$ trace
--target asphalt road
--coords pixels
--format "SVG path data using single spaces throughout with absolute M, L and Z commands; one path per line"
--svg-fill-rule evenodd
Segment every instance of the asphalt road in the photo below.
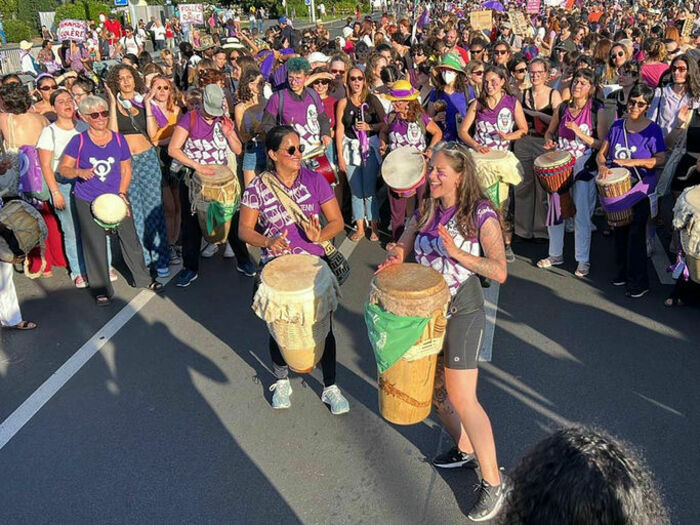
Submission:
M 169 285 L 164 296 L 138 295 L 120 279 L 117 300 L 110 308 L 96 309 L 88 292 L 73 289 L 66 275 L 34 281 L 15 275 L 24 315 L 40 324 L 38 331 L 24 333 L 0 332 L 0 422 L 0 439 L 15 415 L 37 412 L 0 450 L 0 523 L 182 523 L 459 523 L 472 503 L 475 476 L 470 470 L 436 471 L 427 461 L 450 444 L 434 417 L 410 427 L 391 426 L 378 415 L 375 366 L 361 314 L 372 272 L 385 255 L 380 245 L 363 240 L 349 257 L 353 271 L 334 321 L 338 345 L 338 384 L 352 403 L 349 415 L 333 417 L 320 400 L 320 372 L 293 377 L 292 409 L 272 411 L 268 386 L 272 383 L 264 325 L 249 308 L 253 281 L 235 272 L 233 260 L 218 256 L 203 262 L 199 280 L 185 290 Z M 519 260 L 509 266 L 509 280 L 501 287 L 491 363 L 483 364 L 479 394 L 493 421 L 500 462 L 510 469 L 529 447 L 559 425 L 577 421 L 598 425 L 642 448 L 659 482 L 676 523 L 694 524 L 700 511 L 694 482 L 698 464 L 696 449 L 700 420 L 697 405 L 697 309 L 666 309 L 660 304 L 670 288 L 658 283 L 651 265 L 653 288 L 649 296 L 633 302 L 607 283 L 612 276 L 612 240 L 593 235 L 593 268 L 589 279 L 573 277 L 572 235 L 567 235 L 567 264 L 550 272 L 536 269 L 532 263 L 546 252 L 546 246 L 524 243 L 514 245 Z M 103 346 L 42 406 L 33 408 L 24 402 L 93 336 Z M 102 326 L 135 305 L 143 307 L 112 336 Z

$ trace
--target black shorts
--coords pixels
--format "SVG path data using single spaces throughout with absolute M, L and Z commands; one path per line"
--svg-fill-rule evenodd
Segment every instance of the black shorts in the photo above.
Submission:
M 475 369 L 478 365 L 478 360 L 485 330 L 485 320 L 484 299 L 480 281 L 477 275 L 472 275 L 460 288 L 450 303 L 448 314 L 448 320 L 444 345 L 444 364 L 446 368 L 462 370 Z

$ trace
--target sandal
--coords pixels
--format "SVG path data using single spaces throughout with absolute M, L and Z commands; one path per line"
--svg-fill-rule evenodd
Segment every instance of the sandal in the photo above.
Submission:
M 379 241 L 379 237 L 377 233 L 372 232 L 369 239 L 370 241 L 375 242 Z
M 360 232 L 356 231 L 348 237 L 350 241 L 355 242 L 357 242 L 366 236 L 364 231 Z
M 546 269 L 563 264 L 563 257 L 558 257 L 550 256 L 545 258 L 538 261 L 536 266 L 541 269 Z
M 155 293 L 162 293 L 164 286 L 163 284 L 157 281 L 152 281 L 147 287 L 147 289 L 152 291 Z
M 680 298 L 671 296 L 666 299 L 663 303 L 665 307 L 681 307 L 685 306 L 685 305 L 684 301 Z
M 23 331 L 30 330 L 37 328 L 37 324 L 33 322 L 24 320 L 17 324 L 18 325 L 4 327 L 2 328 L 13 330 Z
M 111 300 L 108 296 L 104 295 L 99 295 L 95 297 L 96 305 L 101 307 L 108 306 L 111 304 Z

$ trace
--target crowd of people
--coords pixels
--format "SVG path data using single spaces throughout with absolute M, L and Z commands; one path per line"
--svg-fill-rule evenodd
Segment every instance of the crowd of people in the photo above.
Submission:
M 530 24 L 516 34 L 507 13 L 493 12 L 490 28 L 471 28 L 470 7 L 447 3 L 409 9 L 401 2 L 379 16 L 350 17 L 340 36 L 333 38 L 322 23 L 300 31 L 285 17 L 263 32 L 260 11 L 250 11 L 250 27 L 241 27 L 240 14 L 210 18 L 205 29 L 181 28 L 178 19 L 126 26 L 111 16 L 99 27 L 91 26 L 87 43 L 64 42 L 56 54 L 47 38 L 38 57 L 23 59 L 23 71 L 36 76 L 31 90 L 14 74 L 2 78 L 0 124 L 5 150 L 0 187 L 4 198 L 30 198 L 45 219 L 49 232 L 45 248 L 29 254 L 24 268 L 28 277 L 52 277 L 55 268 L 67 268 L 76 288 L 90 288 L 99 306 L 109 305 L 117 276 L 104 230 L 93 221 L 89 205 L 103 193 L 118 194 L 128 206 L 129 215 L 115 231 L 134 285 L 159 292 L 173 265 L 183 263 L 175 286 L 188 288 L 200 273 L 200 258 L 214 256 L 220 248 L 203 240 L 200 224 L 192 214 L 191 174 L 213 175 L 215 165 L 227 165 L 237 173 L 243 192 L 240 212 L 234 215 L 224 253 L 246 277 L 260 275 L 247 247 L 260 247 L 262 265 L 287 252 L 325 256 L 320 243 L 334 239 L 348 223 L 350 242 L 380 242 L 381 166 L 388 153 L 409 146 L 421 152 L 428 164 L 426 180 L 412 192 L 387 191 L 391 218 L 385 268 L 409 258 L 440 270 L 450 287 L 452 309 L 434 402 L 455 446 L 433 460 L 438 468 L 479 465 L 483 482 L 470 518 L 481 522 L 496 516 L 512 486 L 499 468 L 490 421 L 476 395 L 478 355 L 484 321 L 482 286 L 507 280 L 507 264 L 516 260 L 512 240 L 542 244 L 538 268 L 546 269 L 563 264 L 567 230 L 573 233 L 577 277 L 585 278 L 601 260 L 591 247 L 592 233 L 614 236 L 616 272 L 609 281 L 635 300 L 649 292 L 647 260 L 655 229 L 672 226 L 659 212 L 657 199 L 673 199 L 685 188 L 700 183 L 700 72 L 698 68 L 700 29 L 681 4 L 584 2 L 523 14 Z M 594 178 L 609 176 L 612 168 L 627 167 L 643 187 L 632 201 L 633 220 L 627 225 L 597 228 L 592 217 L 600 212 Z M 534 160 L 547 151 L 565 151 L 572 157 L 574 178 L 568 196 L 575 209 L 567 219 L 557 214 L 558 200 L 550 197 L 535 177 Z M 474 157 L 495 152 L 511 152 L 522 167 L 522 181 L 494 202 L 477 183 Z M 335 382 L 336 342 L 331 328 L 321 361 L 325 388 L 321 397 L 337 415 L 350 408 Z M 45 186 L 44 194 L 22 195 L 18 185 L 20 148 L 36 150 Z M 3 326 L 31 330 L 36 324 L 22 319 L 7 263 L 3 263 L 0 316 Z M 275 376 L 273 407 L 288 408 L 292 392 L 284 359 L 271 336 L 270 350 Z M 310 220 L 298 224 L 260 176 L 269 169 Z M 665 304 L 677 307 L 698 291 L 681 278 Z M 311 161 L 323 157 L 331 167 L 331 179 L 319 175 Z M 120 62 L 101 74 L 98 61 L 108 57 Z M 521 514 L 508 523 L 544 522 Z M 152 37 L 154 53 L 145 50 L 146 39 Z

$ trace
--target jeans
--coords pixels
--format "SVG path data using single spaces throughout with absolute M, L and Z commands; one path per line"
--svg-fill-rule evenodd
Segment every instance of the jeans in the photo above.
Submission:
M 74 182 L 60 182 L 57 180 L 59 190 L 65 201 L 66 206 L 63 210 L 56 208 L 54 203 L 54 209 L 60 223 L 63 234 L 65 254 L 69 264 L 71 279 L 75 280 L 79 275 L 86 276 L 87 272 L 83 255 L 80 228 L 77 215 L 75 200 L 71 194 L 74 186 Z M 108 259 L 111 265 L 111 253 Z
M 367 159 L 361 166 L 355 166 L 348 163 L 346 173 L 351 193 L 351 202 L 353 221 L 359 221 L 365 218 L 369 220 L 379 220 L 379 206 L 376 194 L 376 185 L 379 168 L 376 156 L 371 150 Z
M 261 19 L 257 19 L 257 24 L 258 32 L 261 36 L 263 33 L 263 20 Z

